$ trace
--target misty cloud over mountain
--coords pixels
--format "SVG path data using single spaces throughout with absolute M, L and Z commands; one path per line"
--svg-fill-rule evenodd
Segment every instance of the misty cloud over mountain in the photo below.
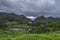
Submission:
M 31 16 L 35 16 L 36 17 L 42 15 L 49 16 L 60 17 L 60 0 L 0 0 L 0 12 L 10 12 L 15 13 L 20 15 Z

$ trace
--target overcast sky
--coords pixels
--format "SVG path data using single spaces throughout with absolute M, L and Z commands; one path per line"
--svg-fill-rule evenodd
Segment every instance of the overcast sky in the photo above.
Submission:
M 22 15 L 31 16 L 35 16 L 36 17 L 42 15 L 49 16 L 60 17 L 60 0 L 0 0 L 0 12 L 11 12 Z

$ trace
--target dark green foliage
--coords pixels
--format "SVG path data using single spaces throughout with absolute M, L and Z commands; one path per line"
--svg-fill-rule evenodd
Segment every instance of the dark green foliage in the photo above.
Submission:
M 14 21 L 21 24 L 25 24 L 29 23 L 30 20 L 28 19 L 23 15 L 17 15 L 13 13 L 6 13 L 0 12 L 0 19 L 3 18 L 3 20 L 12 21 Z
M 7 27 L 5 24 L 5 20 L 2 18 L 0 18 L 0 29 L 3 28 Z
M 52 31 L 60 31 L 60 18 L 48 17 L 47 19 L 46 17 L 43 16 L 38 17 L 33 21 L 25 17 L 24 15 L 17 15 L 13 13 L 4 13 L 4 12 L 0 12 L 0 28 L 6 28 L 6 27 L 10 27 L 11 26 L 11 27 L 14 26 L 14 27 L 20 27 L 25 29 L 28 29 L 31 28 L 32 30 L 29 31 L 30 33 L 48 33 L 48 32 L 52 32 Z M 30 23 L 30 22 L 32 22 Z M 23 26 L 23 27 L 22 27 Z
M 33 27 L 31 31 L 29 32 L 34 33 L 46 33 L 56 31 L 60 31 L 60 18 L 56 18 L 50 17 L 47 18 L 43 16 L 37 18 L 33 21 L 32 25 L 36 27 Z
M 60 18 L 56 18 L 50 17 L 47 18 L 43 16 L 39 17 L 38 17 L 33 21 L 27 18 L 23 15 L 17 15 L 13 13 L 8 13 L 0 12 L 0 40 L 60 40 Z M 5 28 L 19 28 L 17 29 L 21 28 L 19 29 L 25 29 L 23 31 L 21 30 L 15 30 L 11 29 L 13 30 L 7 29 Z M 55 32 L 56 31 L 58 32 Z M 52 34 L 52 32 L 53 32 L 53 33 Z M 34 33 L 34 34 L 33 35 L 33 33 Z M 45 34 L 44 35 L 44 33 L 45 33 Z
M 46 27 L 43 26 L 39 27 L 32 28 L 32 30 L 28 32 L 32 33 L 39 33 L 37 34 L 42 33 L 48 33 L 49 31 L 50 30 Z

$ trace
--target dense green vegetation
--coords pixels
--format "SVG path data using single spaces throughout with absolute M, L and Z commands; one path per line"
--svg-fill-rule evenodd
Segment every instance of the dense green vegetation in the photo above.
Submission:
M 34 20 L 33 21 L 27 18 L 23 15 L 17 15 L 13 13 L 8 13 L 0 12 L 0 40 L 60 40 L 60 18 L 49 17 L 47 18 L 43 16 L 38 17 Z M 12 28 L 13 28 L 13 29 L 12 30 Z M 19 31 L 19 29 L 20 29 L 20 30 Z
M 14 31 L 9 31 L 5 30 L 4 32 L 4 30 L 0 30 L 0 40 L 60 40 L 60 31 L 55 32 L 51 33 L 41 34 L 28 34 L 24 32 Z

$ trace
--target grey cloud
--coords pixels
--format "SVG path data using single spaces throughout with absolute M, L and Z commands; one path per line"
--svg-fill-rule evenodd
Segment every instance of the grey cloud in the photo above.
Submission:
M 53 16 L 60 17 L 59 14 L 60 16 L 60 0 L 0 0 L 0 11 L 11 12 L 22 15 L 29 16 L 37 16 L 35 17 L 42 15 L 49 16 Z

